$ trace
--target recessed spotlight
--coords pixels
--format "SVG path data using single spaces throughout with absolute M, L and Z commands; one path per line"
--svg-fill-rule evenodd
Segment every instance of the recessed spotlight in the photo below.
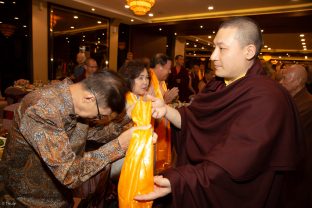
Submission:
M 66 41 L 67 40 L 70 38 L 66 37 Z
M 22 26 L 25 28 L 28 26 L 24 25 Z
M 166 45 L 166 49 L 167 48 L 170 46 Z
M 162 31 L 162 28 L 159 28 L 159 31 Z
M 197 42 L 200 40 L 196 39 L 196 43 Z
M 194 45 L 195 49 L 197 46 L 195 43 Z
M 153 17 L 155 15 L 153 13 L 149 13 L 148 16 Z
M 16 2 L 14 1 L 11 3 L 16 4 Z
M 279 56 L 280 59 L 283 57 Z
M 4 1 L 0 1 L 0 4 L 4 4 L 5 2 Z
M 83 42 L 86 40 L 82 39 Z
M 212 6 L 208 6 L 208 10 L 210 10 L 210 11 L 214 9 L 214 7 Z
M 271 48 L 268 48 L 268 50 L 271 50 Z
M 302 45 L 306 45 L 306 43 L 304 42 L 302 42 Z
M 99 24 L 103 23 L 101 21 L 97 21 L 98 25 Z
M 304 34 L 300 34 L 300 37 L 304 37 Z
M 187 45 L 189 45 L 188 41 L 186 44 Z
M 305 56 L 305 59 L 308 59 L 308 56 Z
M 174 35 L 176 36 L 177 34 L 175 31 Z
M 203 45 L 201 49 L 205 49 Z
M 212 36 L 208 36 L 208 37 L 210 40 Z
M 203 28 L 203 25 L 200 25 L 200 28 Z
M 128 9 L 131 7 L 128 5 L 123 6 Z
M 20 19 L 18 17 L 14 17 L 15 21 L 16 20 Z
M 264 48 L 267 48 L 269 46 L 265 45 L 264 44 Z
M 92 11 L 95 11 L 95 8 L 91 8 Z
M 303 50 L 307 50 L 305 47 Z
M 305 41 L 305 39 L 301 39 L 301 41 Z
M 264 32 L 263 28 L 262 30 L 261 28 L 261 32 Z
M 2 21 L 0 21 L 0 24 L 2 24 Z
M 213 34 L 215 34 L 215 31 L 213 31 Z
M 102 33 L 103 37 L 105 34 L 106 33 Z
M 83 35 L 83 38 L 85 38 L 85 35 Z
M 69 28 L 73 29 L 76 27 L 72 26 Z
M 134 19 L 131 19 L 131 22 L 134 22 Z

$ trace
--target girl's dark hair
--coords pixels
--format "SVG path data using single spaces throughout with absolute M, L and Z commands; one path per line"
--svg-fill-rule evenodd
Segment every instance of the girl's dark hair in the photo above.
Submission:
M 113 71 L 109 70 L 101 70 L 96 72 L 80 82 L 85 86 L 86 89 L 92 89 L 100 106 L 110 107 L 113 112 L 120 113 L 124 110 L 125 106 L 125 96 L 129 89 L 127 86 L 126 81 L 117 73 Z
M 149 67 L 149 63 L 141 59 L 135 59 L 128 62 L 120 68 L 119 73 L 122 77 L 126 80 L 128 88 L 132 90 L 134 86 L 135 80 L 136 78 L 140 76 L 140 75 L 144 70 L 145 69 L 147 70 L 149 77 L 149 81 L 150 79 L 150 74 Z

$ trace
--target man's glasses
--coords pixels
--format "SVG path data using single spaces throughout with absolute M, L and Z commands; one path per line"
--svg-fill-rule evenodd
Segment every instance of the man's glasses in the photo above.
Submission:
M 101 120 L 104 116 L 101 114 L 100 113 L 99 107 L 98 104 L 97 98 L 94 92 L 90 87 L 89 89 L 93 95 L 94 95 L 97 109 L 98 115 L 97 114 L 97 119 Z
M 113 112 L 109 115 L 102 115 L 100 112 L 97 98 L 94 92 L 91 88 L 89 88 L 90 92 L 94 95 L 97 109 L 98 114 L 97 117 L 98 120 L 105 120 L 105 122 L 109 122 L 117 118 L 118 114 L 114 112 Z

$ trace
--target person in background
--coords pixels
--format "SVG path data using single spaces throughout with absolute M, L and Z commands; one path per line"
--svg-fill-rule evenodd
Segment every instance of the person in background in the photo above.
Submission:
M 86 56 L 84 52 L 79 52 L 76 56 L 76 60 L 77 64 L 74 69 L 74 71 L 70 78 L 73 80 L 74 80 L 83 75 L 84 71 L 84 67 L 86 59 Z
M 311 186 L 312 182 L 312 95 L 308 91 L 305 85 L 307 81 L 307 72 L 303 66 L 298 64 L 294 64 L 285 68 L 281 72 L 281 78 L 280 83 L 287 89 L 290 94 L 294 99 L 296 105 L 299 111 L 299 113 L 303 127 L 305 139 L 306 147 L 306 161 L 305 163 L 306 165 L 305 178 L 303 177 L 301 178 L 306 179 L 301 182 L 305 185 L 305 190 L 296 193 L 302 194 L 303 191 L 309 194 L 310 203 L 308 207 L 312 207 L 312 190 Z
M 121 67 L 118 73 L 125 79 L 127 85 L 130 90 L 131 91 L 127 93 L 126 98 L 127 104 L 127 108 L 131 108 L 136 101 L 141 98 L 144 98 L 147 94 L 150 82 L 150 72 L 148 64 L 145 61 L 137 59 L 135 59 L 130 61 L 126 64 Z M 112 164 L 111 174 L 111 178 L 115 179 L 119 180 L 118 179 L 124 159 L 125 158 L 123 158 Z
M 204 90 L 196 96 L 190 106 L 174 109 L 165 104 L 159 99 L 151 97 L 153 101 L 153 116 L 157 118 L 164 117 L 181 130 L 176 138 L 171 138 L 177 150 L 177 166 L 164 171 L 160 176 L 154 176 L 154 192 L 144 195 L 135 196 L 135 200 L 152 200 L 172 193 L 173 207 L 181 208 L 185 207 L 212 208 L 230 207 L 235 208 L 285 207 L 294 198 L 287 193 L 293 189 L 290 185 L 297 170 L 297 163 L 302 160 L 303 139 L 296 107 L 287 91 L 275 81 L 267 77 L 257 57 L 263 44 L 260 28 L 252 19 L 245 17 L 237 17 L 226 20 L 220 27 L 214 39 L 215 48 L 211 56 L 215 70 L 216 78 L 208 84 Z M 307 207 L 298 201 L 298 207 Z
M 176 55 L 175 58 L 175 66 L 171 69 L 171 73 L 169 75 L 167 79 L 168 87 L 170 89 L 177 87 L 179 91 L 178 96 L 179 101 L 184 102 L 188 102 L 190 101 L 189 97 L 192 93 L 190 87 L 190 81 L 189 72 L 184 67 L 184 57 L 181 55 Z
M 75 83 L 80 81 L 84 79 L 94 73 L 98 70 L 98 66 L 96 60 L 92 58 L 87 58 L 84 65 L 84 69 L 83 73 L 74 80 L 73 80 Z
M 205 70 L 203 79 L 199 81 L 198 86 L 199 92 L 201 92 L 209 81 L 213 79 L 215 76 L 214 70 L 210 68 L 206 68 Z
M 103 171 L 108 172 L 111 163 L 124 156 L 130 141 L 133 129 L 125 130 L 126 123 L 130 122 L 130 118 L 121 122 L 116 123 L 112 121 L 106 126 L 98 126 L 93 128 L 79 121 L 85 118 L 98 120 L 115 115 L 124 111 L 125 103 L 125 95 L 128 90 L 124 81 L 119 75 L 111 71 L 97 72 L 80 82 L 73 84 L 69 78 L 61 82 L 32 92 L 25 96 L 20 105 L 14 114 L 13 126 L 7 141 L 2 160 L 1 173 L 5 189 L 0 191 L 0 202 L 14 203 L 17 207 L 49 207 L 53 208 L 68 207 L 73 206 L 73 198 L 72 189 L 80 187 L 85 182 L 95 175 Z M 97 149 L 86 152 L 85 147 L 87 140 L 96 141 L 103 144 Z
M 198 93 L 199 92 L 198 85 L 200 80 L 202 79 L 203 75 L 202 75 L 200 70 L 199 65 L 198 63 L 194 63 L 193 62 L 192 67 L 190 71 L 191 83 L 191 91 L 192 91 L 194 95 Z

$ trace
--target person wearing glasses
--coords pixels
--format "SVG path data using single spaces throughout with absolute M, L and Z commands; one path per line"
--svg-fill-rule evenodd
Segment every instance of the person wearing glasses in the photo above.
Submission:
M 75 83 L 80 81 L 84 79 L 94 73 L 98 70 L 98 66 L 96 60 L 92 58 L 87 58 L 83 67 L 84 69 L 83 73 L 78 76 L 78 77 L 73 80 Z
M 98 126 L 93 128 L 86 124 L 80 122 L 80 118 L 95 119 L 101 119 L 110 115 L 123 112 L 125 107 L 125 96 L 128 90 L 124 80 L 121 76 L 111 71 L 97 72 L 78 83 L 73 84 L 71 80 L 67 79 L 57 84 L 34 91 L 25 96 L 19 107 L 15 112 L 13 124 L 3 155 L 0 174 L 0 182 L 4 183 L 4 190 L 0 190 L 0 203 L 13 203 L 18 207 L 50 207 L 54 208 L 69 207 L 73 206 L 73 198 L 72 189 L 79 187 L 93 176 L 102 171 L 111 163 L 123 157 L 131 139 L 132 130 L 140 127 L 134 127 L 124 131 L 126 124 L 130 118 L 118 123 L 112 122 L 104 127 Z M 93 140 L 103 144 L 96 150 L 85 152 L 85 145 L 87 140 Z

